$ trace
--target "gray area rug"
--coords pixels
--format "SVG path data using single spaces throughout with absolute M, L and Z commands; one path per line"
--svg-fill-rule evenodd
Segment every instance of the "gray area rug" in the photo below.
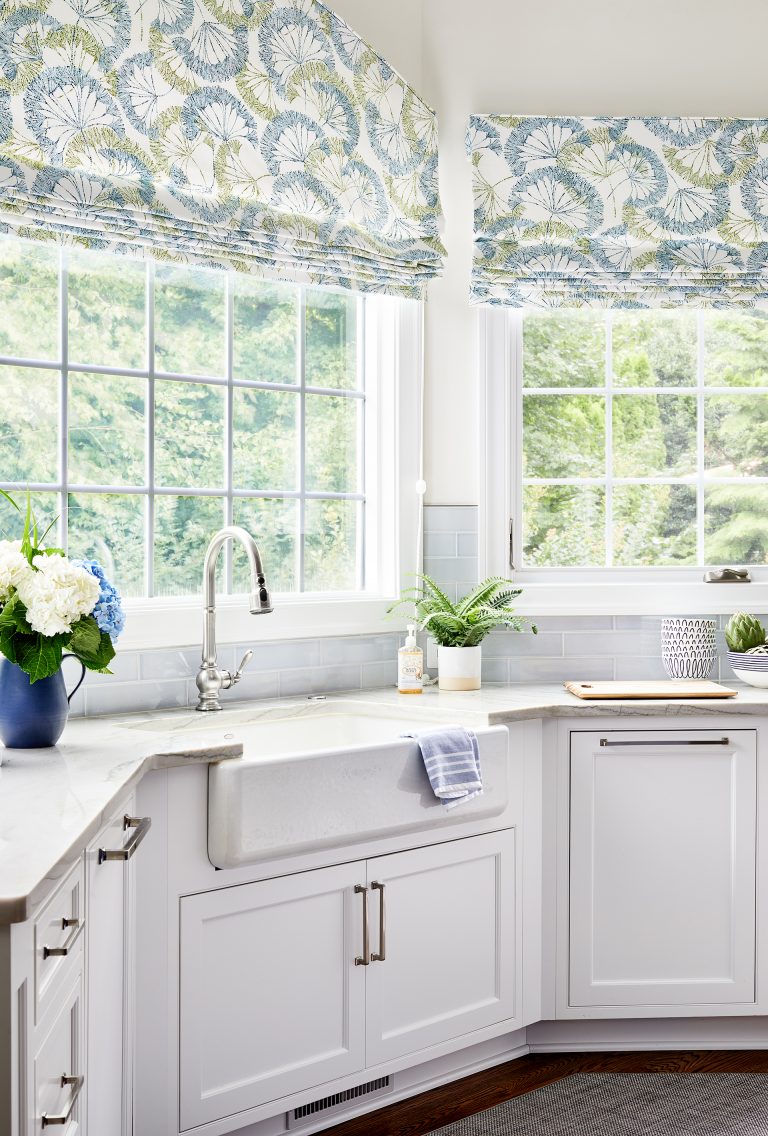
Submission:
M 431 1136 L 611 1136 L 768 1136 L 768 1074 L 642 1074 L 575 1074 L 485 1111 L 431 1132 Z

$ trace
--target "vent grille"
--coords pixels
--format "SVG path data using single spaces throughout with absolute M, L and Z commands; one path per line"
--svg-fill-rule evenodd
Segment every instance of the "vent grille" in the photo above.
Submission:
M 291 1111 L 286 1114 L 287 1129 L 294 1129 L 307 1124 L 316 1116 L 321 1113 L 327 1114 L 334 1111 L 341 1111 L 352 1102 L 364 1097 L 371 1097 L 384 1095 L 392 1091 L 393 1085 L 391 1076 L 385 1076 L 317 1100 L 304 1105 Z

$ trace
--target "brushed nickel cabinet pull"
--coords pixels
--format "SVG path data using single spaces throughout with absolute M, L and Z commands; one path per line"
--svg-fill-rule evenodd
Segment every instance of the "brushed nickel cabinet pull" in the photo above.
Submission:
M 382 962 L 386 960 L 385 907 L 385 884 L 380 882 L 372 882 L 371 888 L 379 892 L 379 948 L 378 953 L 371 954 L 371 960 Z
M 84 1076 L 72 1076 L 63 1074 L 60 1082 L 62 1087 L 69 1085 L 73 1087 L 67 1106 L 64 1112 L 59 1114 L 52 1114 L 44 1113 L 41 1118 L 42 1127 L 67 1124 L 84 1084 Z
M 363 902 L 363 955 L 355 958 L 355 966 L 369 966 L 371 959 L 370 955 L 369 932 L 368 907 L 368 888 L 361 885 L 355 885 L 354 890 L 356 894 L 361 894 Z
M 601 738 L 599 743 L 601 747 L 650 746 L 681 745 L 701 746 L 710 745 L 727 746 L 729 742 L 729 737 L 722 737 L 718 739 L 705 739 L 701 740 L 693 739 L 632 740 L 619 741 Z
M 68 955 L 79 935 L 82 928 L 79 918 L 62 918 L 61 925 L 63 929 L 71 927 L 72 931 L 63 945 L 59 947 L 49 947 L 44 945 L 42 951 L 44 959 L 53 956 L 60 956 L 64 957 Z
M 126 815 L 123 821 L 123 830 L 133 829 L 131 836 L 122 849 L 112 850 L 100 848 L 98 852 L 98 865 L 110 861 L 127 861 L 132 857 L 148 832 L 151 826 L 151 817 L 138 818 L 130 817 Z

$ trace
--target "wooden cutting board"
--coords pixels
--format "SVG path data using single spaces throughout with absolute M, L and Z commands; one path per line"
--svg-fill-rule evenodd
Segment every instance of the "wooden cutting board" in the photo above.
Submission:
M 736 696 L 738 691 L 724 687 L 715 682 L 707 680 L 631 680 L 621 681 L 606 681 L 582 682 L 570 681 L 563 683 L 566 689 L 580 699 L 659 699 L 682 698 L 727 698 Z

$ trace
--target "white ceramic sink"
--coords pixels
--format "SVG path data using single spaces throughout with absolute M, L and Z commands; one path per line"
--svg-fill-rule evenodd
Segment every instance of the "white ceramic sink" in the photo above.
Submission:
M 385 717 L 367 717 L 345 713 L 268 720 L 235 729 L 235 737 L 242 737 L 246 755 L 256 760 L 272 761 L 304 754 L 308 751 L 332 749 L 374 744 L 399 739 L 403 733 L 413 732 L 413 722 Z
M 414 721 L 392 716 L 383 708 L 329 703 L 277 718 L 232 724 L 224 731 L 243 741 L 244 757 L 211 765 L 209 772 L 209 858 L 217 868 L 232 868 L 266 859 L 309 852 L 323 847 L 348 845 L 431 826 L 446 827 L 500 814 L 507 805 L 507 730 L 502 727 L 478 729 L 485 793 L 466 804 L 447 811 L 433 795 L 416 743 L 400 736 L 414 730 Z M 421 729 L 435 723 L 420 722 Z

